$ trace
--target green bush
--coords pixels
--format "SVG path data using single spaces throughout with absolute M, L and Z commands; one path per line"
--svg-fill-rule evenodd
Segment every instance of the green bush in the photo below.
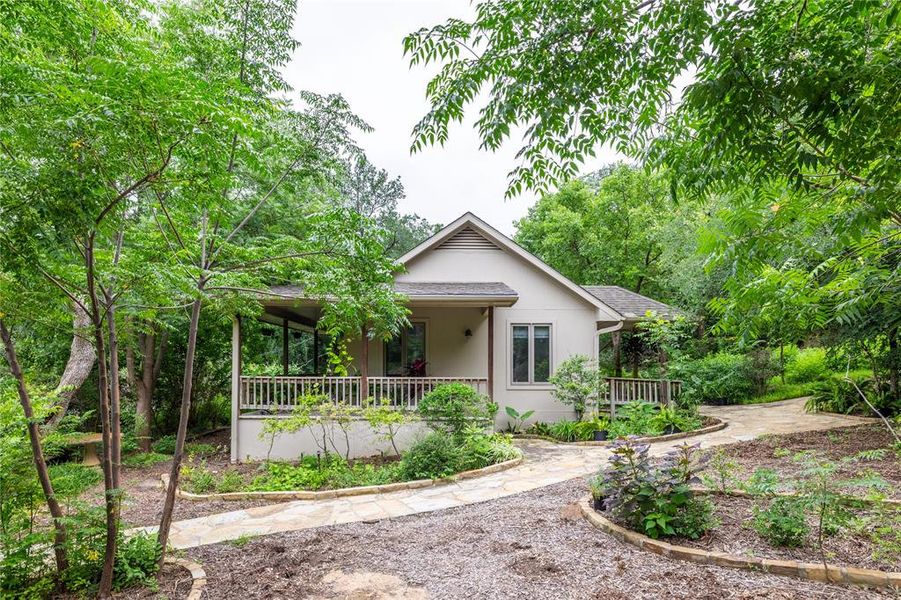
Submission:
M 405 479 L 409 480 L 424 479 L 433 479 L 447 476 L 459 471 L 463 460 L 463 453 L 452 437 L 440 431 L 436 431 L 419 440 L 403 455 L 401 471 Z
M 901 414 L 901 400 L 892 400 L 891 396 L 886 389 L 880 387 L 870 371 L 856 371 L 849 374 L 853 384 L 846 379 L 844 374 L 833 374 L 823 381 L 815 383 L 811 391 L 811 396 L 806 405 L 807 411 L 818 411 L 873 416 L 872 411 L 863 399 L 857 389 L 864 393 L 871 404 L 885 416 L 889 417 Z
M 469 386 L 461 383 L 449 383 L 437 387 L 424 395 L 418 406 L 418 410 L 421 416 L 432 429 L 458 435 L 469 425 L 475 425 L 487 427 L 491 424 L 498 409 L 497 405 L 492 403 L 486 396 L 480 394 Z
M 554 387 L 552 394 L 560 403 L 572 407 L 576 413 L 577 421 L 581 421 L 583 415 L 588 407 L 596 404 L 606 385 L 603 375 L 595 362 L 591 361 L 588 357 L 580 355 L 574 355 L 562 362 L 555 370 L 549 381 Z
M 658 412 L 658 406 L 652 403 L 640 401 L 635 401 L 626 404 L 618 409 L 609 427 L 610 434 L 614 437 L 624 437 L 632 435 L 645 436 L 653 436 L 658 435 L 664 431 L 657 418 Z
M 829 373 L 826 362 L 826 356 L 827 352 L 825 348 L 810 347 L 799 351 L 786 366 L 785 375 L 786 381 L 790 383 L 806 383 L 820 380 L 825 378 Z
M 803 504 L 798 499 L 787 497 L 777 497 L 771 501 L 768 507 L 762 510 L 756 509 L 753 521 L 753 527 L 764 539 L 774 546 L 799 547 L 804 545 L 810 530 L 807 523 Z
M 715 525 L 710 504 L 695 498 L 689 483 L 695 479 L 695 472 L 703 466 L 703 459 L 697 459 L 697 445 L 684 444 L 669 452 L 655 465 L 648 456 L 648 444 L 637 444 L 628 440 L 619 440 L 611 446 L 612 455 L 599 480 L 592 483 L 594 496 L 603 496 L 604 508 L 616 520 L 633 529 L 651 537 L 678 536 L 696 538 Z
M 158 562 L 162 552 L 154 534 L 139 533 L 120 541 L 117 548 L 116 562 L 114 568 L 114 586 L 118 589 L 141 585 L 145 586 L 156 587 L 154 576 L 158 571 Z
M 748 376 L 750 367 L 748 358 L 744 355 L 727 353 L 717 353 L 692 361 L 675 362 L 670 365 L 670 377 L 683 381 L 682 400 L 699 404 L 732 404 L 755 393 L 754 381 Z
M 55 494 L 62 498 L 75 498 L 88 489 L 102 481 L 102 473 L 100 469 L 72 463 L 63 463 L 49 466 L 49 472 Z
M 520 451 L 512 444 L 512 437 L 508 434 L 495 433 L 489 434 L 478 428 L 473 427 L 465 431 L 461 448 L 460 470 L 466 470 L 477 469 L 517 458 L 521 455 Z
M 171 435 L 166 435 L 155 441 L 152 445 L 153 451 L 160 454 L 174 455 L 176 444 L 176 436 L 169 434 Z

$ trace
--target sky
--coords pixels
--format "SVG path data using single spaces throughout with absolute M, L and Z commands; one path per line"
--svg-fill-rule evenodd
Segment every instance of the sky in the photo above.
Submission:
M 514 156 L 519 147 L 517 138 L 510 139 L 496 154 L 479 150 L 479 136 L 472 126 L 478 106 L 469 109 L 468 122 L 454 127 L 446 146 L 430 147 L 417 154 L 410 154 L 411 130 L 428 109 L 424 88 L 436 68 L 410 67 L 403 55 L 402 40 L 411 31 L 442 22 L 450 17 L 468 18 L 474 8 L 469 0 L 301 0 L 293 36 L 302 44 L 285 70 L 286 80 L 296 89 L 323 93 L 340 93 L 348 100 L 353 110 L 375 129 L 372 133 L 358 133 L 357 139 L 372 163 L 402 180 L 407 195 L 398 208 L 403 212 L 414 212 L 432 222 L 447 224 L 469 210 L 506 234 L 514 233 L 513 221 L 523 217 L 537 198 L 529 192 L 506 201 L 507 174 L 515 164 Z M 586 173 L 621 158 L 611 150 L 600 149 L 596 159 L 585 166 Z

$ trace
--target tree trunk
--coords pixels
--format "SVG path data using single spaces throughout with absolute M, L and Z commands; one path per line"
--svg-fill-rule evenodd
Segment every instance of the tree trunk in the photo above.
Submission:
M 17 383 L 18 396 L 28 423 L 28 432 L 34 461 L 38 476 L 49 511 L 52 517 L 55 531 L 54 542 L 54 550 L 58 575 L 68 569 L 68 563 L 66 549 L 67 531 L 63 520 L 64 516 L 55 496 L 42 450 L 38 425 L 34 418 L 31 402 L 17 358 L 10 333 L 2 319 L 0 319 L 0 333 L 5 349 L 6 358 L 11 372 Z
M 106 538 L 104 558 L 98 592 L 100 598 L 111 598 L 118 530 L 118 502 L 114 481 L 118 481 L 118 474 L 114 475 L 115 464 L 112 459 L 114 442 L 111 431 L 110 412 L 110 390 L 108 378 L 106 350 L 103 323 L 104 312 L 98 298 L 94 273 L 94 236 L 90 236 L 85 249 L 86 278 L 90 301 L 92 326 L 98 365 L 98 389 L 100 404 L 100 414 L 103 449 L 102 465 L 104 478 L 106 524 Z
M 111 439 L 112 480 L 114 489 L 119 489 L 120 485 L 121 457 L 121 429 L 121 395 L 119 361 L 118 340 L 116 328 L 114 300 L 108 293 L 105 298 L 107 309 L 108 342 L 109 348 L 109 368 Z
M 202 301 L 199 297 L 194 300 L 191 313 L 183 379 L 183 387 L 181 401 L 179 422 L 177 432 L 175 453 L 173 457 L 157 539 L 162 549 L 160 560 L 160 565 L 165 557 L 175 500 L 175 491 L 179 483 L 180 468 L 183 457 L 187 426 L 190 414 L 193 379 L 193 370 L 199 320 L 201 309 Z
M 901 356 L 899 356 L 898 333 L 898 329 L 893 329 L 888 333 L 889 349 L 888 365 L 889 371 L 889 389 L 891 398 L 897 401 L 901 395 L 901 390 L 899 390 L 899 362 L 901 362 Z
M 158 339 L 155 333 L 140 333 L 137 337 L 137 344 L 140 355 L 140 367 L 136 362 L 132 345 L 126 347 L 126 363 L 129 383 L 135 394 L 136 400 L 135 433 L 139 448 L 143 452 L 149 452 L 151 448 L 151 427 L 153 420 L 152 398 L 159 376 L 167 342 L 168 332 L 163 330 Z
M 54 394 L 57 398 L 57 409 L 48 421 L 48 425 L 51 429 L 56 427 L 64 416 L 70 403 L 92 371 L 96 358 L 95 350 L 90 338 L 89 333 L 91 322 L 90 316 L 81 305 L 73 302 L 73 339 L 71 344 L 69 357 L 62 376 Z

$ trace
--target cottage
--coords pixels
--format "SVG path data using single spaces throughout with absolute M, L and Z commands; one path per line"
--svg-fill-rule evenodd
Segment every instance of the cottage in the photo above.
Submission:
M 319 302 L 305 298 L 300 286 L 279 286 L 272 289 L 273 297 L 264 301 L 263 321 L 273 328 L 281 349 L 281 374 L 253 374 L 242 371 L 242 327 L 236 318 L 233 333 L 231 460 L 265 457 L 269 449 L 259 435 L 265 419 L 289 410 L 298 394 L 321 393 L 358 406 L 365 398 L 389 399 L 393 405 L 414 408 L 424 393 L 445 382 L 463 382 L 493 399 L 500 407 L 496 427 L 506 426 L 505 405 L 520 411 L 535 410 L 533 418 L 549 422 L 573 415 L 572 410 L 553 399 L 549 379 L 556 365 L 574 354 L 597 356 L 599 335 L 627 330 L 650 309 L 667 315 L 675 312 L 670 307 L 614 286 L 583 287 L 574 283 L 471 213 L 466 213 L 399 259 L 405 270 L 396 276 L 395 289 L 407 298 L 410 325 L 400 336 L 386 343 L 357 339 L 348 345 L 353 361 L 353 376 L 336 377 L 325 374 L 324 338 L 315 328 L 320 313 Z M 317 451 L 310 432 L 281 436 L 270 456 L 288 458 Z M 350 438 L 352 457 L 374 453 L 380 444 L 362 421 L 353 425 Z M 670 393 L 656 382 L 643 382 L 643 392 L 633 383 L 617 389 L 621 400 L 636 397 L 658 400 Z M 414 425 L 403 433 L 399 442 L 407 443 L 422 430 Z M 307 359 L 296 360 L 302 346 Z

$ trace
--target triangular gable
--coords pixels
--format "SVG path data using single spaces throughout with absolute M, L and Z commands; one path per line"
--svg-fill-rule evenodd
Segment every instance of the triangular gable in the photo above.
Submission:
M 494 249 L 506 251 L 531 265 L 600 311 L 607 321 L 622 321 L 623 317 L 612 308 L 523 248 L 471 212 L 467 212 L 463 215 L 399 258 L 397 262 L 406 265 L 428 251 L 444 249 Z

